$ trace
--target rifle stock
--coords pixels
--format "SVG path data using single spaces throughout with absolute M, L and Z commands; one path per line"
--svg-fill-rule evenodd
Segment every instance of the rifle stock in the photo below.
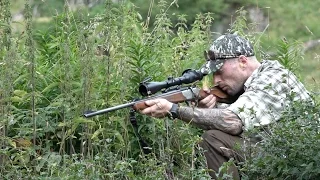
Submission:
M 124 104 L 119 105 L 112 107 L 96 111 L 92 111 L 84 113 L 84 117 L 88 118 L 94 116 L 102 114 L 121 109 L 129 107 L 133 107 L 136 110 L 142 110 L 148 107 L 147 105 L 146 107 L 145 101 L 153 99 L 162 98 L 163 98 L 173 103 L 177 103 L 196 100 L 200 100 L 210 95 L 203 90 L 196 87 L 186 87 L 188 88 L 178 90 L 170 91 L 166 93 L 139 100 Z M 219 88 L 216 86 L 210 89 L 210 94 L 212 94 L 216 96 L 218 102 L 227 103 L 232 103 L 237 99 L 229 96 Z

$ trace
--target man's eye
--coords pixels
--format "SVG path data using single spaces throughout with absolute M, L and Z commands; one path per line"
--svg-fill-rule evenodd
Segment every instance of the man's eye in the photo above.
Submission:
M 215 72 L 216 75 L 220 75 L 222 72 L 222 70 L 219 70 Z

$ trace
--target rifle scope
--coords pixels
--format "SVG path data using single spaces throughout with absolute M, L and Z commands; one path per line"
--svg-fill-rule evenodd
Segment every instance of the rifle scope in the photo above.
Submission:
M 173 86 L 177 86 L 179 85 L 192 83 L 199 80 L 203 80 L 202 79 L 204 75 L 207 75 L 202 73 L 198 70 L 186 69 L 182 74 L 182 76 L 175 78 L 168 78 L 168 80 L 160 82 L 144 82 L 140 83 L 139 90 L 139 91 L 142 96 L 146 96 L 154 94 L 163 89 L 165 89 L 169 88 Z

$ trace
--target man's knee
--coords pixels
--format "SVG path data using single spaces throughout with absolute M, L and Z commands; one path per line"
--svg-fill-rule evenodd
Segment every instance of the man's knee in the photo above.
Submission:
M 223 133 L 221 131 L 217 130 L 207 130 L 209 131 L 205 131 L 202 135 L 202 141 L 200 142 L 200 146 L 206 150 L 210 151 L 211 152 L 215 151 L 217 152 L 221 152 L 220 147 L 224 147 L 223 141 L 221 140 Z
M 234 156 L 235 154 L 242 153 L 242 148 L 241 150 L 242 142 L 241 137 L 228 134 L 219 130 L 207 130 L 209 131 L 205 131 L 202 135 L 203 140 L 200 144 L 201 147 L 212 152 L 214 151 L 218 153 L 219 153 L 225 157 L 229 158 Z
M 226 134 L 222 132 L 223 131 L 217 130 L 209 130 L 205 131 L 202 135 L 202 139 L 205 141 L 209 141 L 216 140 L 220 139 L 218 138 L 224 135 L 222 134 Z

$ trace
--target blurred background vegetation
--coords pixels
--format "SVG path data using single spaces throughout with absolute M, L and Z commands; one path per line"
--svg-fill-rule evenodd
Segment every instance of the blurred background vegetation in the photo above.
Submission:
M 1 37 L 0 54 L 0 100 L 1 136 L 0 169 L 1 179 L 178 179 L 208 179 L 204 158 L 198 145 L 201 133 L 198 129 L 179 121 L 161 120 L 138 115 L 138 130 L 148 144 L 147 148 L 151 153 L 145 154 L 139 143 L 139 138 L 129 121 L 128 109 L 118 111 L 88 119 L 80 117 L 85 110 L 100 109 L 128 102 L 140 96 L 137 90 L 139 82 L 149 76 L 156 81 L 162 81 L 171 76 L 179 76 L 186 68 L 199 68 L 203 61 L 203 50 L 207 49 L 214 38 L 221 34 L 236 31 L 253 41 L 258 59 L 276 59 L 296 74 L 318 100 L 320 75 L 319 70 L 320 61 L 319 57 L 320 29 L 317 20 L 320 14 L 319 1 L 277 0 L 264 1 L 260 0 L 177 0 L 173 1 L 157 0 L 67 0 L 1 0 L 0 5 L 0 33 Z M 241 168 L 244 179 L 315 179 L 320 176 L 319 153 L 319 110 L 317 102 L 315 106 L 299 104 L 286 111 L 280 124 L 272 127 L 273 135 L 263 145 L 257 156 L 253 156 Z
M 222 33 L 226 33 L 230 26 L 237 16 L 236 11 L 243 7 L 246 11 L 246 19 L 253 27 L 256 33 L 263 34 L 259 38 L 262 48 L 267 53 L 275 53 L 280 39 L 286 38 L 290 42 L 296 41 L 302 43 L 305 49 L 304 51 L 305 55 L 303 59 L 298 60 L 299 66 L 298 73 L 309 88 L 316 90 L 314 86 L 318 85 L 320 80 L 319 65 L 319 57 L 318 52 L 320 26 L 316 23 L 320 14 L 319 1 L 305 2 L 296 0 L 284 1 L 270 0 L 266 1 L 258 0 L 218 0 L 214 1 L 208 0 L 177 0 L 166 2 L 171 5 L 166 12 L 170 18 L 172 23 L 176 24 L 179 18 L 184 19 L 186 26 L 190 27 L 197 14 L 211 12 L 214 19 L 211 26 L 211 31 L 217 36 Z M 44 31 L 53 28 L 52 23 L 53 17 L 64 11 L 65 0 L 31 0 L 32 7 L 33 19 L 35 31 Z M 142 21 L 147 22 L 152 28 L 156 15 L 160 13 L 159 0 L 132 0 Z M 105 0 L 70 0 L 68 3 L 74 11 L 85 11 L 90 18 L 105 11 Z M 18 24 L 22 21 L 25 0 L 16 0 L 16 3 L 11 3 L 12 9 L 13 20 L 17 19 Z M 115 6 L 127 1 L 123 0 L 113 0 Z M 16 25 L 15 31 L 18 32 L 22 30 L 24 26 Z

